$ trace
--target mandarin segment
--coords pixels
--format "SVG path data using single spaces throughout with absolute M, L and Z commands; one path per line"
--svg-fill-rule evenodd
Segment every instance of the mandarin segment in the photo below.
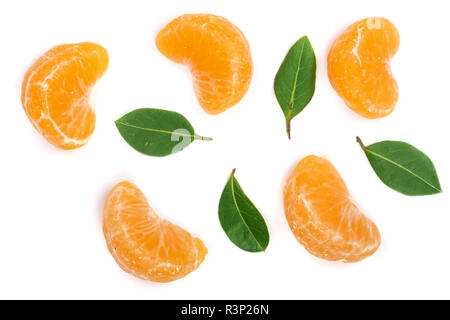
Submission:
M 95 113 L 89 101 L 91 91 L 95 83 L 106 71 L 109 58 L 106 50 L 100 45 L 89 42 L 61 45 L 51 49 L 41 56 L 28 70 L 23 81 L 21 98 L 23 107 L 32 124 L 50 143 L 62 149 L 72 149 L 80 147 L 87 143 L 95 128 Z
M 308 156 L 301 160 L 289 178 L 284 189 L 284 198 L 285 214 L 290 227 L 298 241 L 312 254 L 320 258 L 332 261 L 357 262 L 373 254 L 378 248 L 380 244 L 380 234 L 375 224 L 362 213 L 352 201 L 346 186 L 338 172 L 328 160 L 315 156 Z
M 391 72 L 390 61 L 397 51 L 399 46 L 399 33 L 393 24 L 385 18 L 373 17 L 356 22 L 346 29 L 337 39 L 331 47 L 328 57 L 328 74 L 331 85 L 349 108 L 366 118 L 379 118 L 389 115 L 394 109 L 398 99 L 398 85 Z
M 103 230 L 109 251 L 121 268 L 139 278 L 159 282 L 170 282 L 181 278 L 198 268 L 203 261 L 207 253 L 207 249 L 200 239 L 192 237 L 190 233 L 183 229 L 158 216 L 148 203 L 147 199 L 137 186 L 127 181 L 123 181 L 114 187 L 107 196 L 103 213 Z
M 253 68 L 249 45 L 243 33 L 234 25 L 223 17 L 207 14 L 186 14 L 175 19 L 159 32 L 156 39 L 156 45 L 160 52 L 172 61 L 188 66 L 193 77 L 195 94 L 200 104 L 208 114 L 218 114 L 233 106 L 239 102 L 248 90 L 252 78 Z

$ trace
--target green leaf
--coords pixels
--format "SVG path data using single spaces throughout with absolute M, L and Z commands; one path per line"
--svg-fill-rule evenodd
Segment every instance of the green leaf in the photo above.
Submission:
M 392 189 L 409 196 L 429 195 L 434 194 L 441 193 L 442 191 L 434 165 L 427 155 L 413 146 L 404 142 L 398 141 L 384 141 L 376 143 L 366 147 L 358 136 L 357 141 L 365 153 L 373 169 L 382 182 Z
M 286 119 L 286 130 L 290 140 L 291 120 L 303 110 L 310 102 L 315 92 L 316 70 L 316 60 L 314 51 L 308 38 L 304 36 L 297 41 L 290 49 L 280 67 L 276 75 L 274 85 L 275 94 Z
M 115 121 L 115 123 L 120 133 L 127 143 L 132 147 L 143 154 L 162 157 L 181 151 L 189 145 L 195 140 L 211 140 L 213 139 L 200 136 L 196 134 L 192 126 L 186 118 L 178 113 L 166 110 L 146 108 L 137 109 L 127 114 Z
M 240 186 L 234 175 L 235 168 L 231 174 L 229 179 L 222 193 L 219 205 L 219 219 L 222 227 L 229 239 L 237 246 L 245 251 L 254 252 L 264 251 L 267 247 L 269 242 L 269 233 L 264 219 L 258 210 L 246 195 Z

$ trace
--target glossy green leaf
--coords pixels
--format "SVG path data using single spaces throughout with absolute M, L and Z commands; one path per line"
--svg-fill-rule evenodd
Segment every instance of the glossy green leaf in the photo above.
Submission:
M 269 233 L 264 219 L 258 210 L 246 195 L 239 184 L 235 177 L 235 170 L 233 170 L 222 194 L 219 205 L 219 219 L 222 227 L 229 239 L 237 246 L 245 251 L 254 252 L 264 251 L 267 247 L 269 242 Z
M 120 133 L 127 143 L 132 147 L 143 154 L 162 157 L 181 151 L 189 145 L 195 140 L 211 140 L 213 139 L 200 136 L 196 134 L 192 126 L 186 118 L 180 114 L 172 111 L 148 108 L 143 108 L 132 111 L 114 122 Z
M 275 94 L 286 119 L 286 130 L 290 140 L 291 120 L 303 110 L 310 102 L 315 92 L 316 70 L 316 60 L 314 51 L 308 38 L 304 36 L 297 41 L 290 49 L 280 67 L 276 75 L 274 85 Z
M 384 184 L 393 189 L 406 195 L 413 196 L 437 194 L 442 192 L 438 177 L 434 165 L 427 155 L 413 146 L 407 143 L 399 141 L 384 141 L 372 144 L 366 147 L 358 136 L 357 138 L 358 142 L 365 153 L 374 171 Z

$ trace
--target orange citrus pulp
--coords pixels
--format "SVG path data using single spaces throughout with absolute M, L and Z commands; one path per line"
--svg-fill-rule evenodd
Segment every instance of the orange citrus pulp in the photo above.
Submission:
M 398 99 L 398 85 L 391 72 L 390 61 L 397 51 L 399 44 L 399 33 L 393 24 L 385 18 L 374 17 L 361 20 L 353 24 L 344 31 L 333 44 L 328 56 L 328 74 L 331 85 L 344 101 L 347 106 L 362 116 L 368 118 L 380 118 L 388 115 L 393 111 Z
M 146 198 L 137 186 L 127 181 L 123 181 L 114 187 L 107 196 L 103 213 L 103 230 L 109 251 L 122 269 L 142 279 L 158 282 L 167 282 L 176 280 L 185 276 L 199 267 L 208 252 L 201 239 L 192 237 L 190 233 L 183 229 L 158 216 L 150 206 Z
M 292 231 L 300 243 L 311 253 L 316 256 L 327 260 L 347 262 L 357 262 L 373 254 L 380 245 L 380 234 L 375 224 L 362 213 L 352 201 L 346 186 L 338 172 L 330 162 L 323 158 L 310 155 L 300 161 L 287 182 L 284 191 L 284 202 L 286 218 Z
M 239 102 L 248 90 L 253 72 L 253 65 L 250 53 L 250 47 L 243 33 L 234 25 L 223 17 L 207 14 L 186 14 L 175 19 L 159 32 L 156 39 L 156 44 L 160 52 L 174 62 L 183 64 L 189 67 L 193 77 L 195 93 L 200 104 L 208 114 L 219 114 Z
M 51 49 L 41 56 L 29 69 L 24 78 L 22 86 L 22 105 L 33 126 L 53 145 L 62 149 L 72 149 L 80 147 L 87 143 L 95 128 L 95 113 L 89 101 L 91 90 L 94 85 L 107 69 L 109 57 L 106 50 L 100 45 L 89 42 L 61 45 Z

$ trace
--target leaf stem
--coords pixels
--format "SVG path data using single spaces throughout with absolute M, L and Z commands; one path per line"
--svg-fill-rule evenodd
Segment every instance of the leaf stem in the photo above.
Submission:
M 195 140 L 210 141 L 211 141 L 214 139 L 210 137 L 206 137 L 195 134 L 194 137 Z
M 288 137 L 288 139 L 291 139 L 291 133 L 290 135 L 291 127 L 291 120 L 290 118 L 286 118 L 286 130 Z
M 293 108 L 293 102 L 291 102 L 289 106 L 288 115 L 286 117 L 286 130 L 288 137 L 288 139 L 291 139 L 291 116 Z
M 363 151 L 367 150 L 366 149 L 366 147 L 363 143 L 359 136 L 357 136 L 356 139 L 357 143 L 359 144 Z
M 230 177 L 234 177 L 235 171 L 236 173 L 236 168 L 234 168 L 231 173 Z

